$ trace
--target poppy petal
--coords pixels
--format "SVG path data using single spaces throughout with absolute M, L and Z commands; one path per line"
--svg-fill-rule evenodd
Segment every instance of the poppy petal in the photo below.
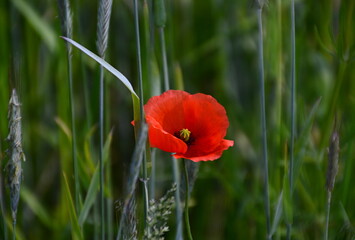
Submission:
M 183 107 L 183 102 L 190 94 L 186 92 L 179 90 L 169 90 L 158 96 L 152 97 L 147 103 L 144 107 L 145 113 L 149 118 L 154 119 L 159 123 L 163 130 L 173 135 L 175 131 L 179 131 L 180 129 L 184 128 L 185 122 L 185 117 Z
M 187 147 L 186 143 L 165 131 L 161 128 L 158 123 L 153 120 L 149 120 L 149 118 L 147 118 L 147 122 L 150 121 L 148 133 L 151 147 L 155 147 L 167 152 L 179 153 L 183 154 L 187 151 Z
M 194 94 L 184 101 L 184 113 L 186 116 L 186 127 L 190 130 L 194 137 L 195 141 L 189 148 L 188 152 L 204 155 L 212 149 L 214 149 L 220 144 L 221 140 L 225 137 L 226 133 L 229 123 L 224 107 L 220 104 L 211 96 L 203 94 Z
M 178 159 L 179 158 L 185 158 L 191 160 L 195 162 L 204 161 L 212 161 L 217 159 L 220 158 L 224 150 L 226 150 L 234 145 L 234 141 L 230 140 L 223 139 L 218 147 L 211 152 L 205 155 L 193 155 L 193 153 L 179 154 L 174 154 L 173 156 Z

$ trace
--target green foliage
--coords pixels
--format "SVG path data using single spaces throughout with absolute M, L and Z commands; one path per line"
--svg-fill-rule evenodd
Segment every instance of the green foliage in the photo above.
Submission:
M 105 74 L 105 140 L 105 167 L 111 175 L 105 179 L 105 198 L 124 202 L 128 191 L 130 196 L 134 195 L 138 238 L 144 235 L 142 186 L 138 176 L 139 160 L 146 144 L 136 145 L 132 120 L 140 121 L 140 104 L 137 96 L 138 78 L 133 5 L 130 1 L 113 1 L 109 33 L 104 61 L 87 49 L 96 50 L 98 5 L 96 1 L 70 1 L 73 24 L 71 43 L 80 49 L 72 51 L 72 68 L 78 167 L 80 185 L 79 206 L 73 205 L 74 185 L 71 149 L 72 138 L 68 84 L 66 43 L 62 38 L 57 1 L 23 0 L 0 1 L 0 163 L 2 173 L 6 164 L 4 151 L 8 146 L 4 140 L 8 134 L 7 107 L 14 78 L 21 80 L 16 86 L 21 102 L 23 137 L 23 150 L 26 154 L 26 162 L 22 163 L 24 173 L 17 216 L 17 239 L 99 239 L 98 172 L 98 133 L 99 65 L 114 74 Z M 286 238 L 286 225 L 292 217 L 292 239 L 323 239 L 326 217 L 326 193 L 327 149 L 335 115 L 339 123 L 339 168 L 332 194 L 329 223 L 329 239 L 354 239 L 355 233 L 355 193 L 352 189 L 355 169 L 354 159 L 355 139 L 355 4 L 354 0 L 295 1 L 296 47 L 296 118 L 294 160 L 294 181 L 290 190 L 287 177 L 290 155 L 290 74 L 291 64 L 290 25 L 290 1 L 263 1 L 263 21 L 265 97 L 269 168 L 271 235 L 276 240 Z M 224 153 L 220 160 L 202 163 L 190 198 L 190 224 L 194 239 L 266 239 L 266 226 L 263 199 L 263 183 L 260 134 L 257 47 L 257 2 L 253 4 L 248 0 L 163 1 L 165 10 L 161 15 L 156 15 L 159 1 L 145 0 L 139 2 L 144 102 L 163 89 L 163 61 L 160 50 L 159 30 L 155 26 L 156 17 L 164 25 L 168 70 L 172 89 L 182 88 L 191 93 L 200 92 L 213 95 L 226 109 L 230 122 L 226 138 L 235 140 L 235 146 Z M 157 150 L 155 154 L 154 196 L 160 196 L 174 182 L 170 154 Z M 6 212 L 1 215 L 0 239 L 6 239 L 2 226 L 7 226 L 7 237 L 11 236 L 12 228 L 9 192 L 3 179 L 1 199 Z M 175 239 L 176 227 L 174 210 L 168 222 L 169 230 L 164 239 Z M 115 237 L 119 227 L 120 216 L 116 216 L 110 223 Z M 150 158 L 147 158 L 148 179 L 152 179 Z M 130 168 L 135 147 L 136 153 L 133 171 Z

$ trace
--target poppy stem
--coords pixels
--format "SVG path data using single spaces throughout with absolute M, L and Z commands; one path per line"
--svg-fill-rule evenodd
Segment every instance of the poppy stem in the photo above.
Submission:
M 185 181 L 185 217 L 185 226 L 187 231 L 188 237 L 189 240 L 192 240 L 193 238 L 191 232 L 189 220 L 188 204 L 189 200 L 189 189 L 188 172 L 186 162 L 188 160 L 184 159 L 183 162 L 184 171 Z

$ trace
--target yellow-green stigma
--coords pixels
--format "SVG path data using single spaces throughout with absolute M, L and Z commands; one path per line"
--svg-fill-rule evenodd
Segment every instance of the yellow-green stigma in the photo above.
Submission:
M 179 131 L 180 140 L 181 139 L 186 142 L 188 142 L 190 139 L 191 132 L 187 129 L 185 128 Z

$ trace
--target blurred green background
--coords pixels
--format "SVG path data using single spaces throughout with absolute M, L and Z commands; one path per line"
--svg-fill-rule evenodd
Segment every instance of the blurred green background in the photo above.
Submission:
M 226 109 L 231 124 L 226 138 L 235 140 L 235 146 L 227 151 L 218 161 L 201 163 L 197 179 L 191 196 L 190 219 L 194 239 L 265 239 L 266 227 L 263 200 L 263 183 L 261 149 L 260 102 L 258 79 L 257 40 L 258 34 L 256 4 L 248 0 L 166 0 L 167 22 L 165 29 L 168 63 L 172 88 L 181 88 L 181 79 L 185 90 L 191 93 L 199 92 L 213 95 Z M 68 176 L 70 188 L 73 190 L 67 62 L 65 43 L 60 37 L 61 33 L 57 2 L 53 0 L 1 0 L 0 6 L 0 165 L 3 170 L 7 160 L 5 156 L 7 129 L 7 112 L 11 89 L 15 85 L 19 91 L 22 104 L 23 146 L 27 161 L 23 163 L 24 173 L 17 221 L 18 239 L 71 239 L 71 229 L 64 187 L 63 172 Z M 354 181 L 355 115 L 355 0 L 333 0 L 315 1 L 297 0 L 295 4 L 296 22 L 296 95 L 297 114 L 295 152 L 296 170 L 293 200 L 293 239 L 322 239 L 325 231 L 327 150 L 335 116 L 338 124 L 340 139 L 339 171 L 333 193 L 329 224 L 330 239 L 355 239 L 355 192 L 351 188 Z M 275 219 L 280 194 L 283 189 L 283 181 L 289 159 L 290 119 L 290 28 L 290 1 L 269 0 L 263 9 L 265 78 L 271 220 Z M 105 139 L 112 128 L 112 141 L 106 175 L 112 175 L 106 197 L 112 200 L 112 225 L 116 231 L 118 210 L 115 201 L 122 201 L 122 194 L 134 145 L 134 131 L 130 123 L 133 118 L 131 95 L 128 90 L 110 74 L 105 73 L 105 84 Z M 73 48 L 73 74 L 78 156 L 82 199 L 86 194 L 98 157 L 98 102 L 99 68 L 97 64 L 78 50 Z M 113 4 L 106 60 L 125 75 L 137 90 L 138 77 L 132 0 L 114 1 Z M 151 15 L 151 0 L 139 1 L 145 101 L 162 90 L 162 72 L 157 30 L 143 15 L 143 4 L 147 4 Z M 73 19 L 73 39 L 96 53 L 97 1 L 71 0 Z M 157 152 L 156 198 L 160 197 L 173 181 L 169 153 Z M 4 207 L 1 218 L 0 239 L 11 232 L 10 225 L 9 195 L 4 183 L 4 172 L 1 171 Z M 98 239 L 95 212 L 91 211 L 83 230 L 85 239 Z M 275 225 L 274 239 L 285 239 L 286 233 L 285 218 L 283 212 Z M 173 212 L 166 239 L 174 239 L 175 229 Z M 142 209 L 139 200 L 137 208 Z M 4 218 L 8 220 L 7 230 Z

